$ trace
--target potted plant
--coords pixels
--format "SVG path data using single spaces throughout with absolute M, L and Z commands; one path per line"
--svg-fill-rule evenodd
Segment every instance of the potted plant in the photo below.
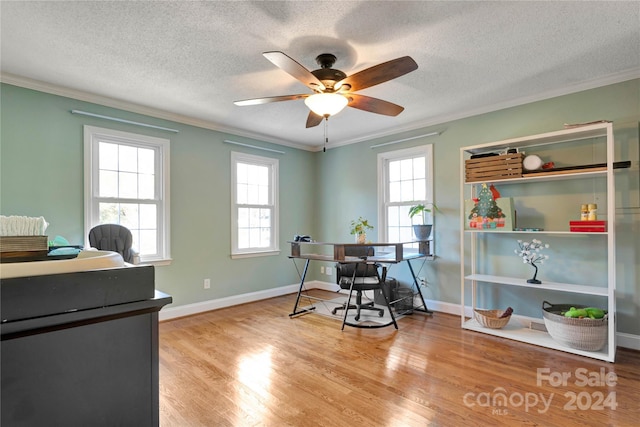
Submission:
M 418 241 L 424 241 L 428 240 L 432 230 L 432 224 L 427 224 L 427 213 L 433 211 L 427 206 L 433 206 L 433 210 L 438 210 L 437 206 L 431 202 L 427 204 L 420 204 L 412 206 L 409 211 L 408 214 L 411 219 L 415 216 L 421 214 L 422 216 L 422 224 L 414 224 L 413 227 L 414 233 Z
M 364 244 L 366 241 L 366 234 L 367 230 L 371 230 L 375 227 L 369 224 L 368 220 L 360 217 L 356 220 L 351 220 L 350 234 L 355 235 L 356 237 L 356 243 L 360 244 Z

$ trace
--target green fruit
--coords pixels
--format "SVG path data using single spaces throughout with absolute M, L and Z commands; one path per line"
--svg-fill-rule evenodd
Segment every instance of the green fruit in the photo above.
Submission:
M 601 319 L 605 316 L 606 312 L 607 311 L 598 308 L 592 307 L 586 307 L 585 310 L 590 318 L 597 319 Z
M 570 310 L 564 313 L 564 316 L 570 318 L 581 318 L 602 319 L 606 315 L 606 311 L 595 307 L 590 307 L 579 309 L 571 306 Z
M 576 309 L 575 307 L 571 307 L 571 309 L 565 313 L 565 317 L 574 318 L 580 318 L 589 317 L 589 315 L 586 309 Z

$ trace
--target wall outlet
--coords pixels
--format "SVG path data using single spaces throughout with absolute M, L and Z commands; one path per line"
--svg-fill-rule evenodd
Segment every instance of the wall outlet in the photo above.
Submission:
M 322 266 L 320 268 L 320 273 L 323 274 L 325 273 L 325 268 L 326 267 Z
M 204 289 L 210 289 L 211 285 L 210 279 L 209 278 L 205 278 L 207 279 L 204 279 Z
M 426 288 L 427 284 L 426 279 L 423 277 L 418 277 L 417 279 L 420 286 L 425 286 Z
M 328 275 L 332 275 L 332 267 L 326 267 L 325 270 L 326 274 Z

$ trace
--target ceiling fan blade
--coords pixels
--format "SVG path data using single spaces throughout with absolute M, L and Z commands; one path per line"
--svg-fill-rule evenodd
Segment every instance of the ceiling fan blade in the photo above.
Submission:
M 293 100 L 303 99 L 311 95 L 308 94 L 296 94 L 294 95 L 288 95 L 267 97 L 235 101 L 234 102 L 235 105 L 240 106 L 257 105 L 275 102 Z
M 321 91 L 325 90 L 325 86 L 319 79 L 303 66 L 293 59 L 282 52 L 278 51 L 273 51 L 269 52 L 264 52 L 263 55 L 264 56 L 275 65 L 300 81 L 308 87 L 315 91 Z
M 325 117 L 316 114 L 312 111 L 310 111 L 308 117 L 307 116 L 306 128 L 314 127 L 319 125 Z
M 346 95 L 349 100 L 348 106 L 351 107 L 362 110 L 379 114 L 390 116 L 396 116 L 404 110 L 404 107 L 398 105 L 390 102 L 379 99 L 357 94 L 350 93 Z
M 407 56 L 385 62 L 361 71 L 347 77 L 334 85 L 338 88 L 343 85 L 348 84 L 351 92 L 363 89 L 394 79 L 417 69 L 418 65 L 411 57 Z

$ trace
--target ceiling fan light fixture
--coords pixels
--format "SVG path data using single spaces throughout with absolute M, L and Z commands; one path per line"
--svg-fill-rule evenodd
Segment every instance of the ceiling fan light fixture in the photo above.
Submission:
M 319 93 L 310 96 L 305 99 L 305 103 L 309 109 L 319 116 L 332 116 L 338 113 L 348 104 L 348 100 L 345 96 L 335 93 Z

